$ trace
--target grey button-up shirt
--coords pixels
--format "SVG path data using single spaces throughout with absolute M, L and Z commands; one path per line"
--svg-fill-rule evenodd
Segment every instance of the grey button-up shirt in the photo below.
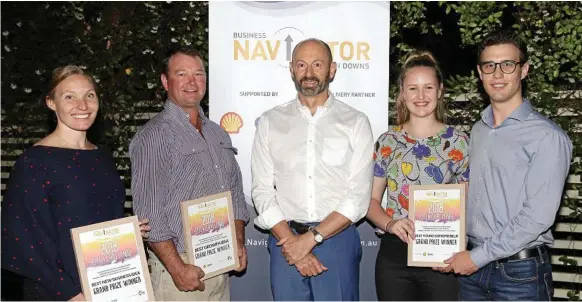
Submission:
M 500 125 L 494 128 L 494 121 L 491 105 L 480 114 L 482 118 L 474 125 L 470 138 L 470 165 L 469 196 L 467 204 L 467 234 L 470 242 L 477 247 L 470 251 L 470 257 L 477 266 L 482 267 L 493 261 L 513 255 L 526 248 L 542 244 L 553 245 L 553 237 L 550 230 L 560 203 L 572 156 L 572 143 L 563 130 L 553 122 L 535 111 L 527 99 Z
M 229 135 L 217 124 L 206 118 L 200 109 L 203 137 L 189 121 L 188 113 L 168 99 L 164 106 L 164 110 L 153 118 L 137 132 L 130 144 L 130 155 L 132 167 L 132 181 L 133 211 L 141 218 L 149 218 L 152 229 L 149 235 L 149 241 L 158 242 L 172 239 L 179 253 L 185 253 L 185 246 L 180 209 L 180 202 L 195 199 L 230 190 L 232 195 L 233 206 L 235 219 L 248 222 L 249 214 L 243 192 L 241 172 L 235 157 L 236 150 L 232 145 Z

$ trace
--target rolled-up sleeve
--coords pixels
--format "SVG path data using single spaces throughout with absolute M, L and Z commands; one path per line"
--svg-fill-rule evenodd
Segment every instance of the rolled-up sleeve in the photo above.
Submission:
M 172 239 L 171 231 L 169 228 L 168 221 L 164 207 L 167 202 L 170 174 L 171 167 L 168 162 L 169 147 L 164 141 L 168 139 L 171 140 L 168 133 L 159 128 L 150 127 L 138 132 L 132 140 L 129 148 L 131 164 L 131 188 L 133 199 L 133 211 L 140 219 L 148 217 L 151 228 L 147 241 L 156 242 L 166 241 Z
M 572 144 L 566 134 L 558 131 L 548 132 L 542 140 L 532 160 L 526 177 L 525 186 L 526 199 L 522 210 L 502 229 L 484 242 L 484 244 L 470 251 L 471 258 L 477 266 L 482 267 L 491 261 L 510 256 L 520 251 L 530 243 L 536 240 L 538 236 L 546 231 L 553 225 L 556 213 L 559 207 L 572 156 Z
M 277 202 L 275 189 L 275 185 L 273 169 L 273 162 L 269 153 L 268 144 L 269 122 L 267 117 L 264 114 L 260 119 L 257 126 L 252 151 L 251 162 L 252 184 L 251 193 L 255 207 L 259 215 L 254 220 L 255 225 L 260 228 L 268 230 L 281 221 L 286 220 L 285 216 Z
M 365 216 L 369 208 L 373 181 L 373 164 L 374 140 L 370 124 L 368 118 L 362 114 L 356 121 L 351 140 L 353 141 L 354 151 L 350 163 L 350 168 L 348 180 L 348 189 L 346 198 L 339 203 L 335 210 L 337 212 L 349 219 L 355 223 Z

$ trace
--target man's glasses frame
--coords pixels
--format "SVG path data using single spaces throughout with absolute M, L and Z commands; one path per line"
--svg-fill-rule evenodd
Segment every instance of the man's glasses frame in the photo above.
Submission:
M 497 68 L 498 64 L 503 74 L 504 73 L 507 74 L 512 74 L 516 69 L 517 65 L 521 65 L 525 62 L 509 60 L 503 60 L 505 61 L 498 62 L 488 61 L 484 62 L 480 62 L 479 65 L 481 72 L 485 74 L 491 74 L 495 72 Z M 489 68 L 493 68 L 492 70 Z

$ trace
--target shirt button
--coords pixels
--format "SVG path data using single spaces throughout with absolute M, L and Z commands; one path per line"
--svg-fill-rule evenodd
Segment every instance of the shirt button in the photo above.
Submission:
M 309 179 L 312 179 L 312 176 L 309 176 Z

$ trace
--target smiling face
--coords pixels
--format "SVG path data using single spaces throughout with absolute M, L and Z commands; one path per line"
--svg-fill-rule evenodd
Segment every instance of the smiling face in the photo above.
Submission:
M 437 78 L 435 69 L 430 67 L 418 66 L 409 69 L 405 74 L 401 88 L 403 101 L 411 116 L 421 118 L 434 115 L 442 92 L 442 85 Z
M 176 53 L 169 61 L 167 74 L 162 74 L 161 79 L 163 86 L 168 94 L 168 98 L 185 110 L 194 109 L 198 107 L 206 92 L 206 74 L 202 60 L 198 57 L 194 57 L 181 53 Z
M 483 73 L 481 67 L 477 66 L 479 74 L 485 90 L 489 96 L 492 103 L 522 102 L 522 91 L 521 80 L 527 76 L 529 66 L 526 62 L 522 64 L 518 64 L 513 72 L 509 74 L 503 73 L 500 65 L 497 65 L 494 72 L 490 74 Z M 498 63 L 509 60 L 519 62 L 520 60 L 520 50 L 514 44 L 500 44 L 486 47 L 482 52 L 480 58 L 480 63 L 489 62 Z
M 312 97 L 323 93 L 327 94 L 331 79 L 335 76 L 336 68 L 336 64 L 331 62 L 331 59 L 328 55 L 325 47 L 316 41 L 307 41 L 300 45 L 296 50 L 290 66 L 291 75 L 299 94 L 308 97 Z
M 87 131 L 91 126 L 95 120 L 99 107 L 99 101 L 93 83 L 84 75 L 75 74 L 68 77 L 59 83 L 54 90 L 54 93 L 46 98 L 47 106 L 56 113 L 58 126 L 71 129 L 77 131 Z

